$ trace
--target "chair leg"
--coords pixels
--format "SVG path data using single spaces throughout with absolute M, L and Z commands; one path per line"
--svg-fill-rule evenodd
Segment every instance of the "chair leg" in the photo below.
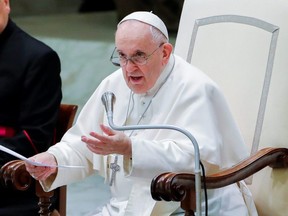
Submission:
M 52 204 L 51 201 L 52 196 L 53 198 L 54 192 L 55 191 L 46 192 L 43 190 L 39 182 L 40 181 L 36 181 L 36 194 L 39 198 L 39 202 L 38 203 L 40 209 L 39 211 L 39 215 L 42 216 L 51 216 L 51 212 L 50 208 Z
M 185 192 L 187 193 L 186 195 L 184 199 L 184 200 L 181 201 L 181 208 L 185 210 L 185 216 L 195 216 L 194 211 L 196 208 L 196 194 L 194 189 L 191 189 Z
M 185 212 L 185 216 L 195 216 L 194 211 L 192 210 L 186 210 Z
M 66 216 L 66 206 L 67 200 L 66 202 L 67 198 L 67 186 L 62 186 L 60 187 L 59 196 L 59 212 L 61 216 Z

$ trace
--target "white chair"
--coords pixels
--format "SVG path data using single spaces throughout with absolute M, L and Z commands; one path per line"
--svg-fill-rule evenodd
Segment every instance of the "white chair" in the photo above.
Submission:
M 255 153 L 260 149 L 267 147 L 288 147 L 288 101 L 286 97 L 288 90 L 288 24 L 288 2 L 283 0 L 185 0 L 183 8 L 174 52 L 206 73 L 217 82 L 224 92 L 236 120 L 247 144 L 251 149 L 251 154 Z M 288 193 L 288 169 L 273 169 L 267 167 L 247 179 L 255 201 L 259 215 L 264 216 L 287 215 L 288 209 L 287 201 Z M 281 157 L 283 167 L 287 161 L 287 150 L 283 149 L 285 153 Z

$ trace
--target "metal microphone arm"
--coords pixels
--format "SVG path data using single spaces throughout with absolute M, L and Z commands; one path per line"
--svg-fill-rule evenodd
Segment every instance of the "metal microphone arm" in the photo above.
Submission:
M 194 152 L 195 162 L 195 181 L 196 203 L 196 216 L 200 216 L 201 212 L 201 177 L 200 160 L 200 156 L 199 147 L 197 142 L 193 135 L 188 131 L 186 130 L 173 125 L 138 125 L 120 126 L 116 126 L 113 122 L 113 105 L 115 101 L 115 97 L 114 93 L 110 92 L 105 92 L 102 96 L 102 102 L 105 107 L 106 112 L 109 125 L 112 129 L 119 131 L 130 130 L 152 129 L 165 129 L 174 130 L 179 132 L 187 136 L 193 144 L 195 153 Z

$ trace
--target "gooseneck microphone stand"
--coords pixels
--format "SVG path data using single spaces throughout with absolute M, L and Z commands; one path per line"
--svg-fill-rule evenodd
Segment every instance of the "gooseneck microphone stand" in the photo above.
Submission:
M 184 134 L 185 135 L 190 139 L 194 147 L 195 155 L 194 154 L 195 160 L 195 182 L 196 202 L 196 216 L 200 216 L 201 212 L 201 177 L 200 160 L 200 156 L 199 147 L 197 142 L 193 135 L 188 131 L 172 125 L 136 125 L 122 126 L 118 126 L 114 125 L 113 120 L 113 106 L 115 101 L 115 97 L 114 93 L 110 92 L 105 92 L 102 96 L 102 102 L 105 107 L 106 112 L 107 116 L 108 122 L 111 128 L 118 131 L 130 130 L 151 129 L 163 129 L 174 130 Z

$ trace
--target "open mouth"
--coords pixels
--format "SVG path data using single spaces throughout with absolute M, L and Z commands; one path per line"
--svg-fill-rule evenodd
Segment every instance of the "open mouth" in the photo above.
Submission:
M 142 76 L 137 77 L 133 76 L 133 78 L 131 75 L 131 79 L 134 81 L 138 81 L 142 79 Z

